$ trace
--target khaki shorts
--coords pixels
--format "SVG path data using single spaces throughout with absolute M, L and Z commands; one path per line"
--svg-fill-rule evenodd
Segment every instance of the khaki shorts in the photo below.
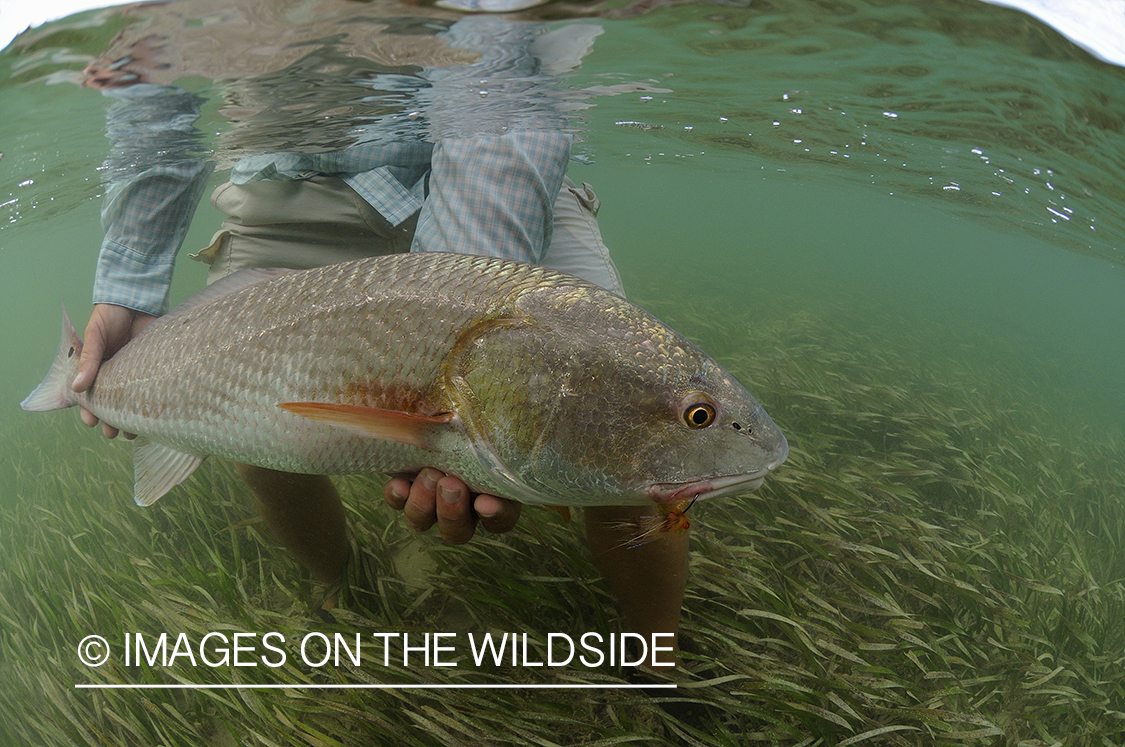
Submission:
M 304 269 L 366 257 L 409 252 L 418 214 L 398 226 L 391 226 L 369 203 L 338 177 L 317 176 L 304 180 L 261 180 L 238 185 L 228 182 L 216 189 L 211 198 L 212 205 L 228 216 L 208 247 L 190 257 L 211 264 L 208 283 L 238 270 L 253 267 L 282 267 Z M 620 295 L 624 295 L 619 274 L 602 239 L 596 218 L 600 203 L 589 184 L 577 185 L 567 177 L 555 203 L 552 241 L 540 264 L 581 277 Z

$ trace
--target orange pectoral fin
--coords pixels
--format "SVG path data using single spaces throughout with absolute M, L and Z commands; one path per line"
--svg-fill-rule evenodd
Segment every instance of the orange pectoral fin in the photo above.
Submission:
M 291 402 L 278 404 L 280 408 L 306 418 L 345 429 L 365 437 L 393 441 L 425 448 L 429 446 L 428 432 L 435 426 L 450 422 L 453 417 L 452 413 L 430 416 L 392 410 L 378 409 L 352 405 L 310 402 Z

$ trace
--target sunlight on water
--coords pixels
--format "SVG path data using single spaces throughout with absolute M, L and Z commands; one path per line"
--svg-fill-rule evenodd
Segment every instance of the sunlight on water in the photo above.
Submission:
M 1113 104 L 1125 90 L 1125 76 L 1119 68 L 1096 63 L 1032 23 L 997 26 L 997 10 L 958 5 L 928 7 L 892 4 L 876 9 L 839 5 L 839 14 L 801 14 L 801 3 L 776 3 L 772 12 L 687 5 L 664 14 L 609 27 L 623 45 L 596 49 L 592 64 L 613 53 L 600 76 L 584 66 L 581 80 L 638 80 L 662 86 L 662 93 L 603 103 L 593 113 L 602 137 L 621 143 L 615 150 L 638 159 L 695 159 L 740 152 L 735 168 L 803 169 L 802 174 L 865 185 L 883 194 L 914 195 L 937 201 L 943 208 L 1120 262 L 1125 234 L 1119 217 L 1122 117 Z M 634 53 L 647 33 L 659 38 L 660 58 Z M 615 119 L 598 115 L 616 109 Z

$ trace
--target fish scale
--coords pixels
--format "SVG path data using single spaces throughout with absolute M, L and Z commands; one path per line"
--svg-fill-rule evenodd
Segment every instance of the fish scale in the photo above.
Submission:
M 118 429 L 137 434 L 135 499 L 150 504 L 212 455 L 283 471 L 314 474 L 409 472 L 429 465 L 463 478 L 473 489 L 527 502 L 569 505 L 615 505 L 670 500 L 671 494 L 714 495 L 736 484 L 752 489 L 788 453 L 784 437 L 749 393 L 700 350 L 638 307 L 583 280 L 540 267 L 496 258 L 430 253 L 371 258 L 302 271 L 242 271 L 214 284 L 150 326 L 101 366 L 95 386 L 78 396 L 69 390 L 79 358 L 67 352 L 82 345 L 66 320 L 57 360 L 43 383 L 23 403 L 25 409 L 44 410 L 80 404 Z M 714 420 L 698 428 L 684 421 L 685 409 L 703 402 Z

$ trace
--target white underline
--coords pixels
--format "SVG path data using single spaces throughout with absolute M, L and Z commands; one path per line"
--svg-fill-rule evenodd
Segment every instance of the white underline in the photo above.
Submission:
M 77 689 L 191 689 L 210 690 L 233 689 L 676 689 L 677 684 L 478 684 L 185 684 L 181 683 L 165 684 L 86 684 L 80 683 L 73 686 Z

